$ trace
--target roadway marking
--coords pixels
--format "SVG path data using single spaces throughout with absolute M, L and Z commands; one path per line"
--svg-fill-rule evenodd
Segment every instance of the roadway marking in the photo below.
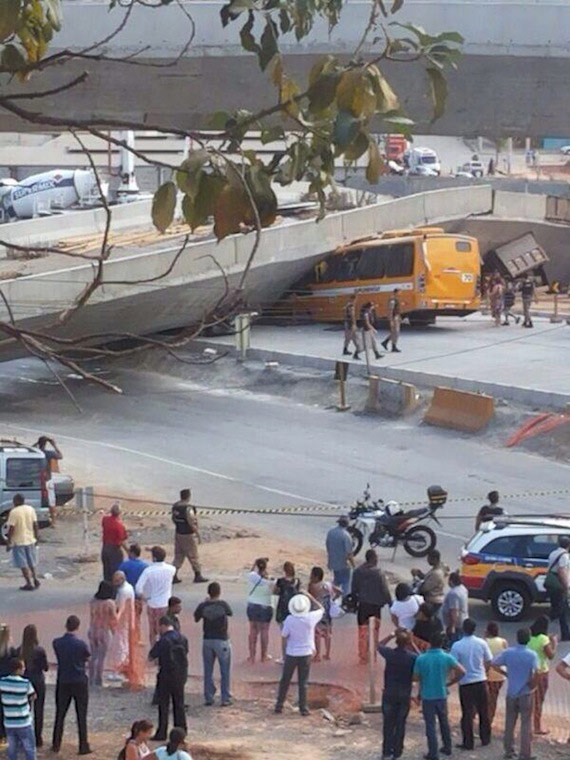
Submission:
M 93 445 L 142 457 L 166 464 L 172 465 L 201 474 L 229 482 L 237 483 L 286 497 L 333 508 L 335 506 L 326 502 L 303 496 L 287 491 L 258 484 L 221 473 L 155 455 L 120 445 L 99 441 L 90 440 L 58 433 L 57 437 L 63 439 L 87 445 Z M 37 435 L 37 430 L 9 423 L 2 423 L 7 427 Z

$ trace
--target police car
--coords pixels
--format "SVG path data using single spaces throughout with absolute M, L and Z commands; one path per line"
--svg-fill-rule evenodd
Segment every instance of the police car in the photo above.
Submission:
M 550 552 L 557 548 L 560 535 L 570 537 L 570 517 L 542 515 L 514 517 L 498 517 L 483 524 L 480 529 L 464 547 L 461 554 L 461 575 L 470 597 L 491 602 L 495 616 L 500 620 L 514 622 L 526 616 L 532 603 L 548 601 L 544 586 Z

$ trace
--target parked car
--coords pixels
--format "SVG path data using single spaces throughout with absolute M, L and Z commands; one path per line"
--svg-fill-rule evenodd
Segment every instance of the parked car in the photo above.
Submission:
M 548 599 L 544 587 L 549 555 L 558 545 L 559 536 L 570 536 L 570 519 L 561 517 L 530 516 L 526 517 L 500 517 L 484 525 L 463 548 L 461 556 L 461 575 L 470 597 L 490 602 L 495 616 L 504 621 L 518 621 L 525 617 L 533 603 L 545 603 Z
M 459 167 L 457 172 L 457 176 L 470 176 L 474 177 L 479 178 L 484 176 L 485 170 L 483 163 L 481 161 L 472 159 Z
M 564 155 L 570 155 L 570 145 L 565 145 L 560 148 L 560 152 Z
M 0 440 L 0 544 L 6 543 L 7 533 L 6 523 L 12 504 L 13 496 L 17 493 L 21 493 L 28 504 L 36 509 L 40 528 L 47 527 L 49 523 L 48 494 L 46 485 L 49 478 L 49 472 L 45 456 L 40 449 L 13 441 Z M 52 473 L 56 498 L 56 505 L 61 506 L 74 497 L 74 482 L 70 476 L 59 473 Z

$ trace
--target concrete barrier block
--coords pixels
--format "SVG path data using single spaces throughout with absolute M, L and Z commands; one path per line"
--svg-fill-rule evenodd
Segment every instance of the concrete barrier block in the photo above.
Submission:
M 396 416 L 405 415 L 415 410 L 420 402 L 420 395 L 415 386 L 409 383 L 393 380 L 372 375 L 369 379 L 369 393 L 365 409 L 369 412 L 379 412 Z
M 477 432 L 485 428 L 493 416 L 495 401 L 493 397 L 487 395 L 457 390 L 445 387 L 436 387 L 432 399 L 430 406 L 424 417 L 424 422 L 433 425 L 469 432 Z

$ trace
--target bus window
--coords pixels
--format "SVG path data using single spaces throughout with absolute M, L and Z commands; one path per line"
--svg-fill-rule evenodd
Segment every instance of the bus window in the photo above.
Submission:
M 385 247 L 386 253 L 386 262 L 385 277 L 399 277 L 410 276 L 413 274 L 414 260 L 414 242 L 395 244 Z
M 471 243 L 467 241 L 463 241 L 459 240 L 455 242 L 455 247 L 458 252 L 469 252 L 472 250 Z
M 353 280 L 357 278 L 357 270 L 362 251 L 360 250 L 355 250 L 347 253 L 340 257 L 341 261 L 341 266 L 338 278 L 336 279 L 343 281 Z
M 385 263 L 384 248 L 380 247 L 372 247 L 363 249 L 359 262 L 357 272 L 357 277 L 364 279 L 379 279 L 385 277 Z

